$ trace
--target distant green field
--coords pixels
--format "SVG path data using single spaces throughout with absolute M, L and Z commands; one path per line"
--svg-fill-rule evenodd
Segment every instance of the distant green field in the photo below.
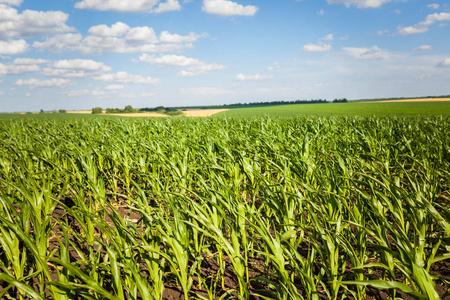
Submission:
M 386 115 L 390 116 L 397 115 L 450 115 L 450 102 L 414 102 L 402 103 L 398 102 L 384 103 L 348 103 L 336 103 L 314 104 L 307 104 L 287 105 L 230 109 L 227 111 L 214 116 L 244 117 L 268 115 L 273 116 L 287 116 L 285 117 L 300 115 L 319 115 L 323 116 L 338 115 Z
M 56 113 L 46 113 L 44 114 L 0 114 L 0 120 L 25 119 L 23 120 L 30 119 L 54 120 L 61 119 L 75 119 L 98 118 L 117 118 L 117 116 L 105 115 L 82 114 Z

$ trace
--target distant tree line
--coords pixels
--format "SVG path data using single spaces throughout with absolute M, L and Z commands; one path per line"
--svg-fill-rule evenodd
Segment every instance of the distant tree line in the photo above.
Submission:
M 261 106 L 278 105 L 299 104 L 308 104 L 323 103 L 327 103 L 327 100 L 323 99 L 313 99 L 309 100 L 301 100 L 287 101 L 281 100 L 279 101 L 261 102 L 242 103 L 228 104 L 220 105 L 224 107 L 233 106 L 239 106 L 237 107 L 246 106 Z
M 156 112 L 161 113 L 172 116 L 182 115 L 183 113 L 175 108 L 166 107 L 162 106 L 158 106 L 154 108 L 142 108 L 138 110 L 141 112 Z
M 63 109 L 57 110 L 59 111 L 55 110 L 54 110 L 46 112 L 42 109 L 41 108 L 39 113 L 41 114 L 50 113 L 67 113 L 67 111 Z M 31 112 L 27 112 L 27 114 L 32 114 Z
M 138 110 L 133 108 L 131 105 L 126 105 L 124 109 L 116 108 L 107 108 L 106 111 L 107 115 L 109 113 L 134 113 L 138 111 Z
M 331 102 L 336 103 L 345 103 L 349 101 L 345 98 L 341 98 L 343 99 L 335 99 Z
M 176 111 L 176 109 L 162 106 L 158 106 L 154 108 L 142 108 L 138 111 L 147 112 L 163 112 Z

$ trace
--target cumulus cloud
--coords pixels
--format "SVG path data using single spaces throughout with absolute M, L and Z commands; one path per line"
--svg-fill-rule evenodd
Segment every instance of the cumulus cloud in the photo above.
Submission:
M 0 54 L 10 54 L 12 55 L 19 54 L 23 53 L 27 51 L 29 46 L 25 40 L 12 40 L 8 41 L 0 41 Z
M 119 72 L 115 73 L 103 74 L 102 75 L 95 77 L 94 76 L 94 80 L 99 80 L 105 82 L 111 82 L 120 83 L 130 83 L 143 84 L 154 85 L 160 83 L 160 80 L 157 78 L 148 77 L 144 77 L 139 75 L 135 75 L 129 74 L 126 72 Z
M 125 94 L 121 93 L 121 94 L 117 95 L 122 98 L 146 98 L 151 97 L 157 94 L 153 93 L 148 93 L 132 94 Z
M 414 49 L 416 51 L 427 51 L 432 50 L 432 46 L 430 45 L 422 45 Z
M 178 43 L 191 42 L 195 42 L 200 38 L 204 36 L 207 36 L 207 34 L 202 34 L 200 35 L 192 32 L 185 36 L 176 34 L 171 34 L 167 31 L 163 31 L 160 36 L 160 40 L 161 42 L 170 43 Z
M 269 79 L 274 77 L 272 76 L 264 76 L 259 74 L 251 75 L 245 75 L 241 73 L 235 76 L 235 80 L 242 81 L 255 81 Z
M 158 39 L 154 30 L 155 29 L 146 26 L 140 27 L 131 28 L 128 32 L 125 39 L 130 42 L 154 43 L 158 43 Z
M 160 2 L 158 6 L 152 11 L 155 13 L 161 13 L 171 11 L 177 11 L 181 10 L 181 6 L 178 1 L 174 0 L 167 0 L 167 2 Z
M 88 31 L 89 34 L 93 36 L 107 37 L 111 37 L 122 36 L 126 34 L 130 28 L 131 27 L 126 24 L 121 22 L 118 22 L 110 26 L 104 25 L 104 24 L 91 27 Z
M 3 39 L 17 37 L 27 38 L 71 31 L 74 29 L 66 25 L 69 15 L 59 11 L 51 11 L 45 12 L 41 11 L 25 10 L 23 12 L 19 13 L 17 9 L 4 4 L 0 4 L 0 38 Z
M 223 16 L 251 16 L 255 15 L 259 8 L 255 6 L 251 5 L 244 6 L 235 2 L 226 0 L 203 0 L 203 5 L 202 10 L 207 13 L 220 15 Z
M 101 62 L 97 62 L 93 60 L 81 59 L 75 59 L 71 60 L 59 60 L 54 62 L 51 66 L 53 68 L 44 68 L 44 76 L 61 77 L 80 78 L 97 75 L 100 73 L 111 71 L 111 67 L 107 66 Z
M 389 53 L 380 49 L 379 47 L 375 46 L 371 48 L 365 48 L 347 47 L 343 48 L 343 50 L 350 54 L 353 58 L 360 59 L 385 59 L 389 57 Z
M 329 34 L 324 37 L 320 39 L 322 40 L 325 41 L 333 41 L 334 37 L 333 38 L 333 34 Z
M 343 4 L 347 6 L 347 7 L 354 6 L 361 9 L 366 8 L 377 8 L 381 6 L 386 3 L 392 2 L 392 0 L 328 0 L 326 1 L 330 4 Z
M 20 65 L 31 65 L 38 64 L 36 65 L 43 64 L 49 63 L 49 60 L 40 59 L 26 58 L 16 58 L 13 62 L 13 64 Z
M 398 29 L 398 33 L 402 35 L 416 34 L 421 33 L 427 32 L 429 30 L 428 27 L 424 26 L 418 26 L 414 25 L 416 26 L 400 27 Z
M 61 87 L 70 85 L 71 81 L 67 79 L 58 78 L 54 78 L 46 80 L 42 80 L 34 78 L 25 80 L 20 79 L 16 81 L 15 85 L 20 86 L 29 86 L 30 89 L 39 88 L 40 88 Z
M 67 96 L 72 97 L 87 95 L 91 93 L 91 91 L 87 89 L 82 89 L 84 90 L 72 90 L 65 93 Z
M 153 28 L 145 26 L 132 28 L 122 22 L 118 22 L 110 26 L 104 25 L 99 25 L 91 27 L 88 31 L 88 35 L 84 37 L 80 34 L 60 34 L 47 39 L 41 42 L 37 41 L 33 43 L 33 47 L 54 52 L 70 51 L 74 51 L 86 54 L 119 53 L 129 53 L 144 52 L 153 53 L 172 52 L 194 47 L 191 42 L 198 40 L 202 35 L 191 33 L 187 36 L 183 36 L 166 32 L 161 33 L 161 44 Z
M 4 3 L 16 6 L 20 6 L 23 1 L 21 0 L 1 0 L 0 3 Z
M 326 42 L 330 42 L 333 41 L 334 37 L 333 34 L 329 34 L 323 37 L 322 37 L 318 43 L 319 44 L 315 44 L 309 43 L 311 44 L 304 45 L 303 50 L 309 52 L 323 52 L 330 51 L 331 49 L 331 45 L 326 43 Z
M 440 7 L 440 5 L 438 4 L 431 4 L 427 5 L 428 8 L 433 9 L 439 9 Z
M 178 55 L 166 55 L 157 57 L 153 55 L 144 54 L 140 56 L 139 61 L 145 63 L 161 67 L 183 67 L 187 69 L 178 73 L 178 76 L 183 77 L 190 77 L 205 74 L 211 71 L 220 70 L 224 70 L 225 66 L 220 64 L 212 63 L 207 63 L 194 58 L 187 57 Z
M 270 71 L 278 70 L 282 68 L 280 64 L 281 63 L 275 62 L 270 66 L 266 68 L 268 69 L 265 70 Z
M 233 91 L 222 89 L 210 87 L 199 87 L 195 88 L 181 89 L 182 94 L 187 94 L 197 96 L 215 96 L 220 95 L 233 93 Z
M 437 65 L 442 67 L 446 67 L 450 66 L 450 58 L 445 58 L 445 59 L 441 61 L 441 62 Z
M 120 90 L 124 88 L 124 85 L 109 85 L 104 88 L 107 90 Z
M 429 29 L 428 27 L 433 25 L 438 22 L 449 21 L 450 21 L 450 13 L 443 12 L 441 13 L 436 13 L 427 15 L 426 19 L 423 21 L 419 23 L 412 26 L 402 27 L 401 26 L 397 28 L 399 34 L 404 35 L 423 33 L 428 31 Z
M 157 0 L 119 0 L 121 1 L 113 0 L 84 0 L 75 4 L 75 8 L 82 9 L 92 9 L 104 11 L 134 12 L 137 13 L 160 13 L 169 11 L 180 10 L 181 6 L 177 0 L 168 0 L 164 2 Z
M 27 73 L 40 71 L 40 67 L 38 65 L 34 64 L 28 64 L 20 65 L 10 64 L 8 65 L 0 63 L 0 75 L 11 75 L 9 74 L 15 75 Z
M 310 44 L 304 45 L 303 50 L 309 52 L 323 52 L 330 51 L 331 49 L 331 45 L 323 43 L 318 43 L 320 44 Z

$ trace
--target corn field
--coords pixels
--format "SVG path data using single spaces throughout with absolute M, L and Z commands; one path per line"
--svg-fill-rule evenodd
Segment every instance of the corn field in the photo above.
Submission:
M 287 118 L 261 117 L 256 118 L 164 119 L 21 119 L 0 121 L 0 299 L 7 299 L 290 299 L 446 299 L 450 285 L 450 117 L 314 117 Z

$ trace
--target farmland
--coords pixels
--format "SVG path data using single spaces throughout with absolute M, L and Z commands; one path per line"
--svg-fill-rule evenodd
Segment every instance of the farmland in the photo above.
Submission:
M 369 103 L 360 102 L 313 104 L 290 105 L 270 106 L 261 107 L 239 108 L 233 109 L 219 114 L 216 116 L 222 116 L 239 117 L 243 116 L 247 117 L 256 116 L 280 116 L 284 117 L 302 115 L 333 116 L 346 116 L 350 115 L 361 116 L 369 116 L 374 115 L 385 116 L 432 115 L 450 115 L 450 101 L 410 102 L 400 102 L 389 101 L 387 102 L 367 102 Z
M 229 110 L 209 119 L 181 118 L 132 119 L 107 116 L 71 115 L 1 116 L 0 128 L 0 298 L 26 299 L 308 299 L 446 299 L 450 285 L 450 121 L 448 104 L 441 103 L 426 107 L 444 115 L 428 116 L 329 116 L 340 112 L 341 107 L 358 112 L 357 104 L 319 104 L 314 106 L 322 116 L 291 116 L 292 107 L 251 108 L 262 116 L 271 110 L 273 117 L 265 116 L 242 118 L 230 117 L 235 115 L 246 116 L 245 109 Z M 409 103 L 408 115 L 427 108 L 419 103 Z M 375 111 L 384 104 L 374 104 L 362 104 Z M 389 104 L 394 113 L 402 103 Z M 307 110 L 310 105 L 299 105 L 299 109 Z

